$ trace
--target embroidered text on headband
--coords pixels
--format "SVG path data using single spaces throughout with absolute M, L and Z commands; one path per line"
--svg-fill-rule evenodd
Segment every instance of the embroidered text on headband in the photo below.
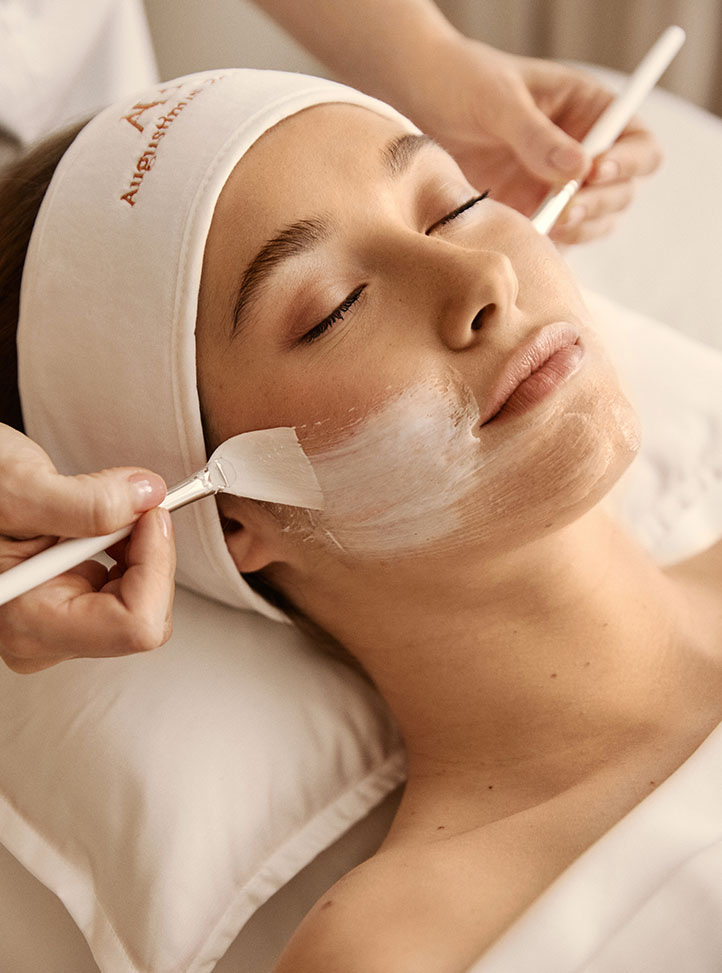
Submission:
M 205 464 L 205 452 L 195 373 L 195 322 L 204 248 L 216 201 L 235 164 L 263 133 L 285 118 L 316 104 L 335 102 L 358 104 L 399 122 L 409 132 L 417 129 L 389 106 L 347 87 L 326 80 L 283 72 L 237 69 L 189 75 L 151 88 L 103 111 L 84 128 L 59 164 L 36 221 L 23 274 L 18 342 L 20 392 L 27 433 L 42 445 L 63 472 L 84 472 L 111 466 L 136 464 L 158 471 L 172 484 Z M 214 504 L 205 501 L 174 514 L 180 584 L 234 606 L 251 608 L 276 619 L 283 617 L 245 584 L 227 551 Z

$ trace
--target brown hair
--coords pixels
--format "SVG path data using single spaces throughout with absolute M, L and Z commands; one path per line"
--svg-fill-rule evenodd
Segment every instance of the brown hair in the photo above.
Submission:
M 23 423 L 18 391 L 16 337 L 19 313 L 20 290 L 23 268 L 32 231 L 40 206 L 59 161 L 86 122 L 53 135 L 0 171 L 0 421 L 22 431 Z

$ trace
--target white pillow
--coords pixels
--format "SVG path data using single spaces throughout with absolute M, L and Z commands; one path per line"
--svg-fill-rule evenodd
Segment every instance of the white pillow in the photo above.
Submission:
M 103 973 L 211 970 L 251 914 L 318 853 L 363 816 L 403 778 L 403 757 L 395 729 L 372 688 L 346 667 L 314 652 L 295 630 L 178 591 L 173 640 L 152 654 L 113 660 L 76 660 L 32 676 L 19 676 L 0 666 L 0 840 L 26 867 L 59 896 L 83 932 Z M 635 396 L 645 422 L 661 419 L 661 435 L 651 429 L 616 501 L 625 520 L 658 557 L 687 553 L 712 541 L 722 529 L 722 355 L 636 314 L 588 294 L 613 353 L 639 390 Z
M 208 970 L 221 957 L 246 921 L 272 894 L 376 804 L 403 779 L 403 758 L 394 728 L 373 689 L 348 667 L 318 654 L 290 627 L 234 610 L 179 589 L 175 613 L 175 634 L 166 646 L 149 654 L 112 660 L 76 660 L 28 677 L 0 668 L 0 841 L 41 881 L 59 896 L 86 938 L 103 973 Z
M 637 410 L 642 424 L 642 448 L 637 458 L 609 497 L 613 510 L 660 563 L 672 563 L 703 549 L 722 536 L 722 351 L 686 337 L 674 329 L 590 291 L 584 291 L 585 302 L 594 316 L 606 347 L 619 372 L 628 395 Z

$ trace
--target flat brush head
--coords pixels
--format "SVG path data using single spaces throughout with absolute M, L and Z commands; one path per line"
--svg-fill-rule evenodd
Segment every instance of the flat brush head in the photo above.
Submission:
M 324 508 L 323 495 L 312 466 L 291 426 L 252 431 L 228 439 L 213 452 L 207 467 L 212 483 L 216 490 L 238 496 L 319 510 Z

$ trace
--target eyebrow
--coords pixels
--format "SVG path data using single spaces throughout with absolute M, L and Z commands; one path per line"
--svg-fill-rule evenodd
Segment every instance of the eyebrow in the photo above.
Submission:
M 384 149 L 382 155 L 382 164 L 387 173 L 392 179 L 396 179 L 404 173 L 409 167 L 418 153 L 423 149 L 431 146 L 440 148 L 437 142 L 430 135 L 413 133 L 407 133 L 391 140 Z
M 263 245 L 250 262 L 244 273 L 233 303 L 231 337 L 235 337 L 241 330 L 245 316 L 272 276 L 285 262 L 297 256 L 311 252 L 330 237 L 333 229 L 332 221 L 319 217 L 299 221 L 285 228 Z M 396 180 L 408 169 L 419 152 L 429 146 L 439 146 L 434 139 L 424 134 L 406 133 L 392 139 L 381 152 L 382 167 L 390 179 Z

